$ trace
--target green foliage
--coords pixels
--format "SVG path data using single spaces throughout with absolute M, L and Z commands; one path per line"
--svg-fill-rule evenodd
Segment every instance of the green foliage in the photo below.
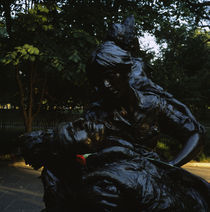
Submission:
M 33 1 L 29 0 L 27 6 L 20 1 L 11 0 L 0 5 L 0 59 L 2 63 L 0 65 L 0 79 L 4 78 L 8 80 L 8 88 L 4 85 L 4 90 L 8 89 L 8 94 L 12 94 L 17 96 L 17 91 L 12 93 L 16 89 L 11 70 L 18 67 L 21 71 L 21 77 L 26 93 L 29 91 L 29 80 L 32 72 L 36 72 L 34 85 L 36 89 L 36 94 L 40 93 L 41 81 L 46 78 L 45 106 L 62 105 L 85 105 L 89 99 L 90 89 L 85 72 L 85 66 L 93 49 L 105 39 L 108 26 L 114 22 L 120 22 L 130 14 L 134 14 L 136 21 L 136 31 L 140 36 L 147 32 L 151 33 L 156 36 L 156 41 L 161 45 L 165 44 L 168 48 L 162 48 L 160 53 L 161 57 L 157 58 L 147 49 L 142 49 L 137 53 L 148 62 L 153 61 L 153 67 L 154 71 L 150 70 L 154 81 L 160 84 L 179 99 L 191 107 L 197 116 L 202 117 L 206 116 L 207 107 L 210 105 L 209 98 L 210 94 L 209 81 L 210 77 L 209 68 L 209 34 L 198 27 L 202 27 L 202 22 L 208 20 L 208 12 L 207 7 L 198 0 L 182 1 L 175 0 L 171 1 L 155 0 L 133 1 L 110 1 L 106 0 L 100 1 L 81 1 L 77 0 L 73 1 L 41 0 Z M 38 105 L 38 99 L 34 98 L 34 106 Z M 10 92 L 10 88 L 14 88 Z
M 169 161 L 175 157 L 178 153 L 181 150 L 182 146 L 176 139 L 172 138 L 169 136 L 165 135 L 161 135 L 156 146 L 155 150 L 160 156 L 162 160 Z
M 170 40 L 166 49 L 163 49 L 163 56 L 155 61 L 155 67 L 156 71 L 153 72 L 153 76 L 157 82 L 158 82 L 175 96 L 186 104 L 191 107 L 196 116 L 200 118 L 205 119 L 208 109 L 207 109 L 210 104 L 210 85 L 209 81 L 210 77 L 210 68 L 209 47 L 208 43 L 209 37 L 209 33 L 198 29 L 190 31 L 185 31 L 185 34 L 180 35 L 179 30 L 177 30 L 177 34 L 176 38 Z M 179 36 L 183 36 L 182 40 Z
M 29 9 L 27 13 L 18 13 L 18 18 L 24 28 L 28 31 L 34 32 L 41 29 L 45 31 L 48 31 L 53 29 L 53 25 L 49 22 L 49 13 L 50 11 L 45 5 L 41 4 L 35 4 L 33 8 Z
M 25 7 L 22 2 L 14 1 L 9 1 L 5 4 L 11 8 L 12 17 L 6 16 L 4 6 L 1 12 L 3 17 L 0 27 L 3 30 L 11 28 L 8 32 L 10 36 L 3 36 L 0 44 L 6 40 L 7 44 L 3 46 L 2 56 L 4 64 L 22 65 L 21 69 L 25 73 L 29 73 L 28 68 L 29 63 L 36 63 L 39 68 L 38 72 L 46 72 L 51 75 L 55 75 L 56 78 L 60 77 L 60 80 L 65 79 L 74 87 L 80 88 L 88 86 L 85 74 L 85 65 L 91 52 L 105 37 L 108 26 L 114 22 L 121 21 L 127 16 L 131 14 L 135 14 L 137 31 L 141 35 L 145 32 L 153 33 L 156 37 L 159 43 L 166 42 L 172 45 L 174 38 L 184 40 L 185 32 L 196 27 L 202 18 L 206 13 L 205 7 L 200 7 L 198 12 L 195 6 L 186 1 L 165 1 L 159 0 L 151 1 L 149 0 L 141 1 L 59 1 L 55 0 L 51 1 L 38 1 L 34 2 L 29 0 Z M 152 59 L 153 55 L 145 56 L 148 51 L 142 51 L 138 54 L 144 57 L 148 61 Z M 27 49 L 24 44 L 31 45 L 31 50 Z M 70 90 L 69 96 L 73 95 Z M 59 71 L 59 75 L 55 74 Z M 194 3 L 199 3 L 195 0 Z M 19 47 L 22 49 L 15 49 Z
M 7 65 L 8 64 L 12 63 L 12 65 L 16 66 L 20 63 L 25 60 L 29 60 L 30 62 L 34 62 L 36 59 L 36 55 L 37 57 L 40 53 L 39 49 L 33 46 L 34 45 L 24 44 L 23 46 L 19 46 L 14 48 L 14 51 L 10 52 L 8 52 L 6 56 L 2 59 L 2 63 Z

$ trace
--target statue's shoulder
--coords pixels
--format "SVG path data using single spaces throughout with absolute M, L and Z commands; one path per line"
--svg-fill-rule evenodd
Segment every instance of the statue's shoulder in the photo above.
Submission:
M 105 41 L 104 43 L 100 44 L 96 50 L 97 53 L 102 52 L 104 53 L 108 53 L 113 55 L 115 54 L 119 55 L 119 54 L 121 55 L 122 54 L 126 55 L 130 53 L 129 52 L 123 49 L 119 46 L 113 41 Z
M 95 63 L 101 66 L 111 68 L 117 66 L 115 65 L 124 64 L 132 64 L 131 56 L 130 52 L 123 49 L 117 45 L 116 45 L 114 41 L 107 41 L 98 46 L 98 47 L 93 53 L 91 59 L 92 64 L 96 64 Z

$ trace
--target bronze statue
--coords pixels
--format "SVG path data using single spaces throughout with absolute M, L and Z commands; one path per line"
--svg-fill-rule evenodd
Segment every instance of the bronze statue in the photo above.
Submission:
M 204 128 L 195 119 L 187 107 L 150 80 L 145 73 L 146 64 L 139 58 L 135 58 L 131 53 L 134 47 L 135 36 L 134 29 L 134 19 L 132 15 L 122 24 L 114 24 L 110 30 L 106 41 L 98 47 L 92 55 L 90 62 L 87 67 L 87 74 L 96 91 L 96 99 L 82 117 L 76 121 L 62 124 L 56 129 L 51 129 L 44 131 L 35 131 L 22 136 L 22 151 L 26 162 L 37 169 L 43 166 L 42 177 L 44 188 L 44 199 L 47 211 L 51 212 L 66 211 L 84 211 L 84 210 L 105 212 L 114 211 L 146 211 L 150 212 L 155 211 L 210 211 L 210 186 L 205 180 L 186 171 L 179 167 L 192 159 L 200 150 L 203 144 Z M 167 163 L 160 160 L 158 154 L 152 151 L 157 143 L 157 138 L 160 132 L 164 133 L 175 138 L 185 145 L 180 153 L 172 160 Z

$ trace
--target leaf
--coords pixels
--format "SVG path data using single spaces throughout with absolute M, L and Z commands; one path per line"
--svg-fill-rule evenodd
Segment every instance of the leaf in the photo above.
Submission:
M 48 31 L 48 26 L 47 25 L 43 25 L 42 28 L 46 31 Z
M 24 60 L 28 60 L 29 59 L 29 55 L 28 54 L 23 57 Z
M 4 64 L 5 64 L 7 60 L 4 58 L 3 60 L 2 58 L 0 62 Z
M 28 13 L 29 11 L 29 14 L 35 15 L 33 14 L 37 14 L 37 10 L 33 9 L 29 9 Z
M 29 57 L 30 61 L 34 62 L 36 58 L 34 57 L 36 56 L 31 56 Z
M 64 68 L 62 67 L 64 66 L 60 65 L 57 67 L 58 71 L 60 71 Z
M 12 60 L 10 59 L 5 59 L 4 62 L 5 66 L 6 65 L 12 62 Z
M 48 29 L 51 30 L 53 29 L 53 25 L 48 25 Z
M 26 55 L 27 53 L 26 49 L 22 49 L 18 52 L 20 52 L 22 56 Z
M 39 55 L 39 49 L 35 47 L 34 49 L 34 53 L 35 55 Z
M 43 22 L 47 22 L 47 18 L 45 16 L 41 16 L 42 23 Z
M 27 49 L 31 47 L 31 45 L 27 44 L 26 45 L 25 43 L 23 47 Z M 20 46 L 19 48 L 21 48 Z M 18 47 L 17 46 L 17 48 L 18 48 Z
M 40 4 L 38 4 L 37 7 L 39 11 L 45 13 L 49 13 L 49 9 L 45 6 Z
M 73 54 L 68 58 L 69 60 L 74 62 L 77 63 L 81 60 L 80 56 L 78 55 L 78 51 L 76 50 L 74 50 Z
M 18 58 L 17 60 L 13 62 L 14 67 L 15 66 L 19 64 L 20 62 Z
M 17 55 L 17 52 L 15 51 L 10 54 L 10 55 L 12 59 L 15 59 Z
M 32 54 L 34 53 L 34 48 L 32 47 L 31 46 L 28 50 L 29 53 Z
M 23 48 L 19 46 L 17 47 L 16 47 L 13 49 L 20 50 Z

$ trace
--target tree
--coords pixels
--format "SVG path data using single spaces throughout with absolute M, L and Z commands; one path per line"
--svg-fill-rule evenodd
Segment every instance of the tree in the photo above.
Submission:
M 204 18 L 208 18 L 206 9 L 207 3 L 200 4 L 199 0 L 180 1 L 176 0 L 170 1 L 157 0 L 131 1 L 123 0 L 125 1 L 104 0 L 100 1 L 78 0 L 73 1 L 59 0 L 27 0 L 23 1 L 7 0 L 0 0 L 0 23 L 1 32 L 0 41 L 1 49 L 0 56 L 3 63 L 8 66 L 4 70 L 16 72 L 16 77 L 19 88 L 20 100 L 26 127 L 26 132 L 31 130 L 32 122 L 45 102 L 48 106 L 57 104 L 64 105 L 72 104 L 86 104 L 88 100 L 89 87 L 85 73 L 85 65 L 91 52 L 105 37 L 106 31 L 109 25 L 114 22 L 121 22 L 127 15 L 134 14 L 137 22 L 136 29 L 140 37 L 145 31 L 155 35 L 159 43 L 167 42 L 172 51 L 176 45 L 177 37 L 184 40 L 185 37 L 178 36 L 180 32 L 179 29 L 185 32 L 191 31 L 201 25 Z M 152 56 L 147 57 L 145 52 L 142 48 L 138 55 L 143 56 L 148 63 Z M 158 69 L 162 67 L 161 63 Z
M 197 117 L 204 119 L 209 105 L 210 105 L 209 97 L 210 93 L 210 89 L 209 78 L 210 74 L 209 69 L 210 65 L 209 60 L 209 34 L 203 30 L 199 29 L 195 30 L 189 32 L 185 30 L 181 33 L 179 28 L 177 31 L 172 34 L 175 36 L 177 35 L 176 39 L 172 39 L 168 44 L 167 48 L 163 49 L 163 56 L 155 61 L 155 70 L 157 70 L 153 72 L 154 79 L 158 82 L 191 108 Z M 184 37 L 181 40 L 182 35 Z
M 73 85 L 69 86 L 70 89 L 69 96 L 63 95 L 57 95 L 56 101 L 59 101 L 58 97 L 65 96 L 59 104 L 65 105 L 75 90 L 75 87 L 82 87 L 84 81 L 80 75 L 84 74 L 84 64 L 81 58 L 78 54 L 78 48 L 88 51 L 89 42 L 95 42 L 95 39 L 88 38 L 88 34 L 80 30 L 72 30 L 70 34 L 74 40 L 75 45 L 71 47 L 72 39 L 70 39 L 70 45 L 68 39 L 60 35 L 60 27 L 58 32 L 55 23 L 53 26 L 53 21 L 60 8 L 56 6 L 51 5 L 48 7 L 42 4 L 35 4 L 32 8 L 18 12 L 16 17 L 13 20 L 12 35 L 7 34 L 2 37 L 2 41 L 6 40 L 7 45 L 3 45 L 1 55 L 3 64 L 10 65 L 6 68 L 14 71 L 20 96 L 20 104 L 23 114 L 26 132 L 32 131 L 32 123 L 39 112 L 43 103 L 46 102 L 55 104 L 51 97 L 59 87 L 55 86 L 55 78 L 58 77 L 57 82 L 62 79 L 67 79 L 72 80 Z M 73 68 L 76 72 L 68 74 L 69 67 Z M 64 46 L 70 46 L 70 48 L 64 48 Z M 60 76 L 56 73 L 60 71 Z
M 12 37 L 8 32 L 9 37 L 6 39 L 5 37 L 2 39 L 12 41 L 11 44 L 4 45 L 6 54 L 2 59 L 2 63 L 10 65 L 10 68 L 14 73 L 17 83 L 20 96 L 20 106 L 21 106 L 24 118 L 25 128 L 27 132 L 32 131 L 32 122 L 40 110 L 41 105 L 45 95 L 46 87 L 47 73 L 44 69 L 44 65 L 47 60 L 49 60 L 49 64 L 54 68 L 58 68 L 59 70 L 61 64 L 58 64 L 56 56 L 51 53 L 51 56 L 48 52 L 48 49 L 40 42 L 38 40 L 38 33 L 42 36 L 46 35 L 51 29 L 52 27 L 48 20 L 47 15 L 49 13 L 49 9 L 41 5 L 38 5 L 32 9 L 28 9 L 28 13 L 19 13 L 17 17 L 13 21 L 13 26 Z M 30 44 L 33 37 L 35 46 Z M 15 45 L 19 44 L 19 46 Z
M 162 49 L 162 56 L 154 61 L 154 66 L 152 74 L 155 81 L 166 89 L 171 93 L 178 99 L 190 107 L 196 117 L 205 124 L 209 122 L 208 118 L 210 114 L 208 108 L 210 104 L 210 98 L 209 100 L 210 90 L 210 85 L 209 81 L 210 77 L 209 48 L 209 33 L 202 29 L 200 29 L 189 31 L 185 29 L 177 29 L 177 31 L 174 31 L 173 35 L 167 45 L 167 48 Z M 163 135 L 164 136 L 160 139 L 159 148 L 160 153 L 164 153 L 167 159 L 171 155 L 176 155 L 180 148 L 182 147 L 177 145 L 177 142 L 170 138 Z M 204 152 L 207 156 L 209 153 L 206 148 Z M 208 142 L 208 138 L 206 141 Z M 207 146 L 209 145 L 207 142 Z

